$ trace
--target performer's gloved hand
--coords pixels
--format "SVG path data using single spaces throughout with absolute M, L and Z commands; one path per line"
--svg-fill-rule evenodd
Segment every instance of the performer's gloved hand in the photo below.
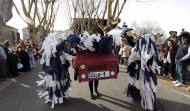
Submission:
M 71 55 L 72 55 L 74 51 L 72 49 L 71 51 L 67 51 L 68 54 Z

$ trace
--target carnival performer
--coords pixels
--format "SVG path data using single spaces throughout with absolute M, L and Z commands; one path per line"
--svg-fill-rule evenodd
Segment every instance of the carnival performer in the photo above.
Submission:
M 134 51 L 129 58 L 128 68 L 127 72 L 129 84 L 127 90 L 127 95 L 130 97 L 132 101 L 139 99 L 141 99 L 141 104 L 141 106 L 145 109 L 147 109 L 152 110 L 156 108 L 156 93 L 158 82 L 157 84 L 157 79 L 156 74 L 161 72 L 160 71 L 157 62 L 158 62 L 157 51 L 154 36 L 151 34 L 140 35 L 136 43 Z M 140 92 L 140 86 L 142 86 L 143 90 L 143 94 L 142 99 L 141 97 Z
M 119 46 L 122 44 L 122 38 L 125 34 L 128 31 L 132 29 L 127 28 L 125 24 L 125 22 L 122 28 L 118 27 L 117 27 L 114 29 L 113 29 L 104 36 L 99 32 L 95 31 L 92 35 L 90 35 L 86 32 L 85 32 L 81 34 L 71 34 L 67 37 L 68 41 L 68 48 L 74 45 L 75 44 L 76 53 L 77 52 L 82 51 L 88 55 L 88 52 L 95 52 L 101 53 L 107 51 L 112 51 L 115 47 L 116 45 Z M 98 97 L 100 94 L 98 91 L 98 86 L 99 82 L 96 78 L 96 80 L 89 80 L 89 86 L 91 99 L 95 99 L 95 97 L 93 93 L 93 84 L 94 82 L 95 91 Z M 76 57 L 74 57 L 73 60 L 74 76 L 74 80 L 77 80 L 78 69 L 76 65 L 78 63 L 76 63 L 78 58 Z M 69 48 L 68 51 L 70 50 Z M 118 69 L 117 72 L 118 74 Z M 74 53 L 73 55 L 75 55 Z
M 56 39 L 58 38 L 57 35 L 46 35 L 48 36 L 43 39 L 44 40 L 42 46 L 41 51 L 43 51 L 41 62 L 42 65 L 43 63 L 43 69 L 45 74 L 45 78 L 41 75 L 38 76 L 42 79 L 41 81 L 37 81 L 38 85 L 39 86 L 43 84 L 45 81 L 44 91 L 38 94 L 40 97 L 40 98 L 45 96 L 46 103 L 49 102 L 53 103 L 52 104 L 51 108 L 54 108 L 54 104 L 59 104 L 63 103 L 63 100 L 64 98 L 69 96 L 69 87 L 71 86 L 70 82 L 71 83 L 70 75 L 68 69 L 70 65 L 66 54 L 64 50 L 65 50 L 65 43 L 66 41 L 64 40 L 60 42 Z
M 72 53 L 71 48 L 75 45 L 81 50 L 83 50 L 88 56 L 88 51 L 92 52 L 97 51 L 98 53 L 102 53 L 104 51 L 111 51 L 114 49 L 115 45 L 119 45 L 122 43 L 121 38 L 125 32 L 131 29 L 125 28 L 121 29 L 117 28 L 115 29 L 114 29 L 104 36 L 100 36 L 100 34 L 94 34 L 90 35 L 86 32 L 85 32 L 81 34 L 70 34 L 67 38 L 67 40 L 64 40 L 60 42 L 57 39 L 57 35 L 49 35 L 42 40 L 44 40 L 41 48 L 39 52 L 43 52 L 41 62 L 42 65 L 43 63 L 43 69 L 45 73 L 45 78 L 41 75 L 38 76 L 42 79 L 41 81 L 37 81 L 38 85 L 38 86 L 43 84 L 45 82 L 46 84 L 44 88 L 44 92 L 43 90 L 39 95 L 41 97 L 45 96 L 46 102 L 51 102 L 52 104 L 51 108 L 54 108 L 54 104 L 61 103 L 63 103 L 63 99 L 64 97 L 68 97 L 68 88 L 70 87 L 70 83 L 71 81 L 68 69 L 70 65 L 67 57 L 66 54 L 67 53 L 71 54 Z

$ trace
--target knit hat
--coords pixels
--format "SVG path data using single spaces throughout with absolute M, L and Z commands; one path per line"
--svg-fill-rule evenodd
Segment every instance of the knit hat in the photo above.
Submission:
M 182 37 L 188 38 L 186 39 L 190 39 L 190 33 L 186 31 L 184 32 L 180 35 L 180 39 Z
M 186 31 L 184 32 L 179 36 L 181 40 L 181 37 L 183 37 L 187 38 L 187 42 L 190 42 L 190 33 Z

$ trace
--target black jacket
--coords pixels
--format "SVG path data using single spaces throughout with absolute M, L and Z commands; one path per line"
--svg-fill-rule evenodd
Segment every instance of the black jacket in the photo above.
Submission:
M 134 40 L 133 36 L 127 36 L 127 42 L 131 47 L 135 47 L 135 43 L 136 44 L 133 40 Z
M 172 63 L 175 63 L 175 57 L 177 52 L 177 48 L 176 46 L 175 50 L 170 50 L 169 48 L 170 52 L 170 58 Z M 169 51 L 166 51 L 164 54 L 164 58 L 168 58 L 167 57 Z

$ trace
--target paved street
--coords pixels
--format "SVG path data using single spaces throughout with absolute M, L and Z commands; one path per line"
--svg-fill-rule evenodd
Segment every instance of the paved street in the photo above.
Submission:
M 33 68 L 31 72 L 27 72 L 22 74 L 18 77 L 14 79 L 10 79 L 6 81 L 0 82 L 0 111 L 145 111 L 141 108 L 140 101 L 135 102 L 131 102 L 129 98 L 122 94 L 123 93 L 128 84 L 127 77 L 125 73 L 126 72 L 124 68 L 120 68 L 120 71 L 117 79 L 104 80 L 99 82 L 99 92 L 103 95 L 95 100 L 91 100 L 90 96 L 90 92 L 88 86 L 88 82 L 80 83 L 79 84 L 77 80 L 72 82 L 72 87 L 70 91 L 70 98 L 65 99 L 63 104 L 55 105 L 55 109 L 51 109 L 51 104 L 45 104 L 44 98 L 39 98 L 37 94 L 42 90 L 40 87 L 37 87 L 36 81 L 39 80 L 38 74 L 43 74 L 42 69 L 41 71 L 41 66 L 38 61 L 37 67 Z M 161 81 L 157 94 L 158 101 L 157 103 L 158 107 L 158 111 L 190 111 L 190 95 L 188 91 L 188 93 L 184 93 L 165 85 Z M 73 80 L 73 70 L 71 67 L 70 70 L 71 77 Z

